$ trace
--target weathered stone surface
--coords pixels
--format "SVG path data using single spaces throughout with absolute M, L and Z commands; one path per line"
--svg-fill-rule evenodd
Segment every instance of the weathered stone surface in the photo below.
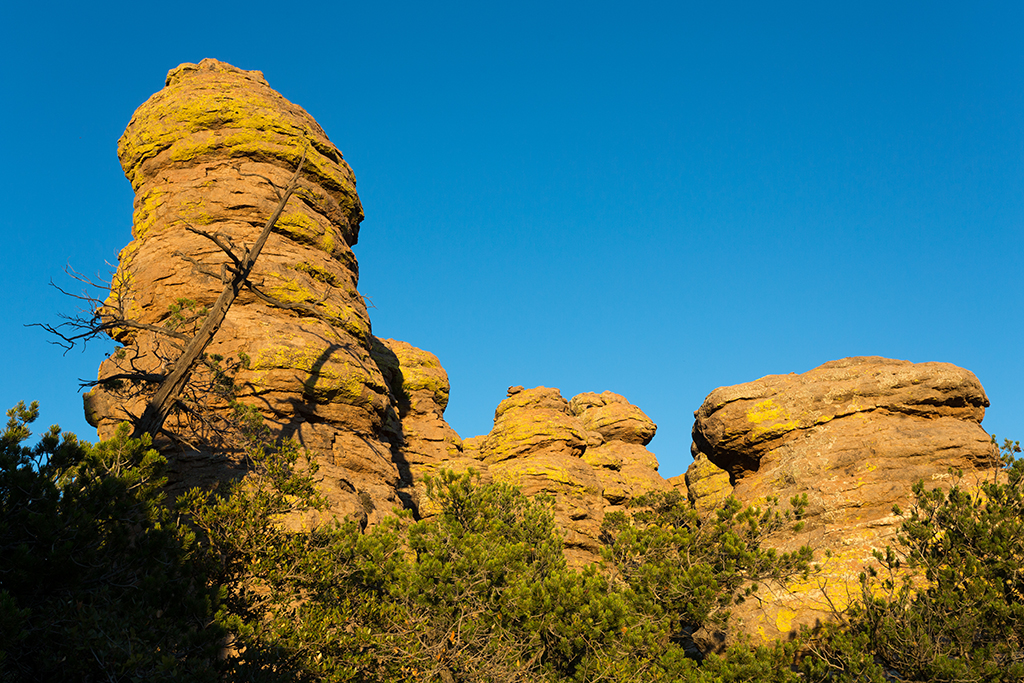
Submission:
M 486 439 L 488 435 L 480 435 L 468 438 L 463 440 L 463 452 L 465 456 L 479 461 L 482 460 L 482 456 L 480 452 L 480 447 Z
M 668 478 L 667 481 L 673 488 L 677 492 L 684 498 L 689 499 L 686 481 L 685 474 L 683 474 Z
M 136 194 L 132 242 L 122 251 L 114 287 L 103 315 L 135 321 L 114 331 L 124 348 L 100 365 L 100 381 L 142 371 L 160 377 L 180 353 L 162 329 L 192 334 L 181 318 L 212 304 L 220 294 L 229 260 L 224 244 L 239 254 L 253 242 L 277 204 L 279 192 L 305 155 L 299 187 L 287 204 L 250 277 L 253 288 L 242 290 L 206 353 L 234 373 L 234 392 L 209 393 L 218 376 L 208 368 L 197 368 L 184 402 L 192 401 L 192 412 L 172 415 L 158 444 L 169 455 L 172 479 L 181 487 L 242 476 L 243 462 L 222 436 L 233 399 L 258 409 L 277 436 L 297 439 L 317 459 L 333 515 L 352 515 L 371 524 L 403 502 L 422 517 L 434 514 L 424 481 L 442 468 L 479 471 L 483 482 L 494 476 L 522 485 L 526 493 L 550 493 L 570 551 L 596 559 L 598 531 L 605 509 L 648 491 L 670 487 L 657 474 L 657 460 L 645 447 L 657 428 L 641 410 L 614 393 L 580 394 L 571 405 L 554 389 L 513 387 L 497 410 L 490 434 L 463 442 L 443 418 L 450 390 L 447 375 L 436 357 L 404 342 L 374 338 L 364 301 L 357 291 L 358 267 L 352 251 L 363 215 L 351 169 L 312 117 L 270 88 L 261 74 L 212 60 L 178 66 L 167 75 L 166 87 L 138 108 L 119 143 L 119 158 Z M 156 382 L 120 386 L 107 382 L 86 396 L 86 413 L 104 439 L 119 421 L 141 415 Z
M 247 289 L 240 294 L 206 354 L 239 364 L 235 382 L 237 399 L 263 412 L 278 435 L 296 438 L 317 456 L 334 512 L 372 520 L 392 512 L 400 477 L 384 430 L 394 409 L 387 384 L 371 354 L 373 340 L 365 304 L 357 291 L 358 268 L 352 251 L 363 215 L 351 169 L 311 115 L 270 88 L 260 72 L 242 70 L 212 59 L 183 65 L 169 72 L 165 87 L 137 109 L 119 143 L 119 158 L 136 194 L 132 242 L 122 250 L 106 315 L 119 308 L 149 329 L 122 328 L 115 335 L 126 347 L 102 363 L 100 380 L 136 370 L 163 373 L 177 355 L 168 338 L 153 330 L 174 324 L 173 305 L 185 298 L 198 307 L 212 305 L 224 287 L 221 274 L 229 258 L 214 242 L 190 229 L 218 235 L 239 253 L 252 244 L 278 203 L 278 195 L 305 153 L 302 177 L 258 260 L 250 281 L 279 303 L 271 305 Z M 191 482 L 199 470 L 187 458 L 207 463 L 210 477 L 233 476 L 230 453 L 206 453 L 210 435 L 195 431 L 196 421 L 180 413 L 166 422 L 165 429 L 178 437 L 161 446 L 172 455 L 172 473 Z M 143 386 L 133 393 L 108 385 L 94 389 L 86 398 L 86 413 L 104 439 L 123 418 L 140 415 L 153 386 Z M 226 411 L 226 404 L 205 394 L 201 408 L 213 415 Z
M 585 431 L 580 421 L 571 414 L 568 403 L 560 394 L 558 390 L 541 387 L 527 390 L 512 386 L 507 393 L 509 397 L 500 403 L 495 412 L 494 427 L 480 447 L 481 458 L 490 465 L 525 455 L 535 456 L 541 453 L 562 454 L 572 457 L 577 457 L 582 454 L 587 442 Z
M 594 472 L 580 457 L 586 447 L 586 436 L 581 422 L 569 411 L 569 404 L 556 389 L 541 387 L 527 390 L 520 387 L 509 387 L 507 398 L 496 408 L 494 427 L 479 445 L 479 453 L 494 480 L 509 482 L 519 487 L 528 495 L 547 494 L 553 497 L 556 520 L 565 537 L 567 557 L 595 557 L 599 550 L 597 539 L 603 502 L 600 495 L 601 486 Z
M 492 478 L 517 484 L 529 495 L 546 494 L 553 497 L 556 521 L 565 536 L 566 554 L 572 564 L 580 565 L 598 560 L 600 527 L 605 513 L 645 493 L 672 489 L 671 485 L 657 474 L 658 461 L 644 446 L 654 435 L 655 425 L 641 410 L 612 392 L 580 394 L 567 402 L 557 389 L 510 387 L 507 398 L 496 408 L 494 428 L 488 435 L 465 440 L 466 454 L 483 460 Z
M 646 445 L 653 439 L 657 428 L 654 422 L 639 408 L 629 403 L 624 397 L 609 391 L 598 394 L 589 392 L 576 395 L 570 402 L 571 412 L 579 418 L 587 432 L 598 432 L 604 441 L 621 441 L 626 443 Z
M 363 215 L 351 169 L 312 117 L 271 89 L 261 75 L 208 59 L 171 70 L 165 87 L 137 110 L 119 144 L 119 157 L 136 194 L 132 242 L 123 250 L 104 316 L 126 315 L 139 324 L 114 331 L 124 347 L 101 364 L 100 381 L 140 372 L 162 375 L 177 356 L 174 339 L 159 330 L 189 333 L 182 317 L 217 300 L 229 258 L 203 231 L 240 252 L 250 245 L 277 204 L 278 194 L 305 153 L 302 178 L 249 278 L 260 293 L 244 289 L 206 353 L 233 370 L 235 399 L 262 412 L 276 436 L 297 439 L 317 461 L 331 513 L 373 524 L 404 503 L 425 518 L 437 513 L 424 482 L 442 468 L 515 483 L 528 494 L 549 494 L 570 562 L 580 565 L 597 560 L 603 516 L 647 492 L 678 490 L 706 517 L 730 494 L 749 505 L 807 495 L 803 529 L 780 532 L 768 542 L 784 551 L 811 544 L 824 567 L 804 585 L 766 586 L 735 612 L 734 626 L 765 638 L 783 637 L 799 625 L 827 617 L 829 606 L 843 606 L 857 590 L 857 576 L 875 548 L 883 548 L 899 525 L 892 504 L 908 507 L 912 483 L 920 479 L 946 486 L 955 467 L 971 478 L 991 475 L 996 452 L 980 424 L 989 401 L 974 374 L 948 364 L 853 358 L 828 363 L 802 375 L 773 376 L 712 392 L 695 414 L 693 464 L 684 476 L 662 479 L 655 456 L 646 449 L 657 427 L 643 411 L 613 392 L 579 394 L 567 402 L 557 389 L 512 387 L 496 411 L 490 434 L 462 440 L 443 419 L 450 391 L 447 375 L 436 356 L 400 341 L 374 338 L 358 284 L 358 267 L 353 252 Z M 176 486 L 207 485 L 244 474 L 242 459 L 217 434 L 230 410 L 227 396 L 207 391 L 221 380 L 210 367 L 194 372 L 195 390 L 180 397 L 191 409 L 172 416 L 158 444 L 169 457 L 170 475 Z M 106 383 L 86 395 L 86 415 L 105 439 L 122 419 L 140 415 L 155 384 Z M 321 521 L 297 516 L 281 521 L 294 527 Z
M 873 357 L 859 357 L 830 362 L 801 375 L 778 375 L 712 392 L 697 412 L 693 431 L 696 457 L 707 460 L 730 473 L 735 484 L 732 494 L 745 504 L 760 504 L 774 496 L 784 505 L 794 496 L 806 494 L 808 503 L 801 532 L 783 531 L 768 542 L 788 552 L 806 544 L 814 548 L 822 571 L 805 583 L 788 587 L 764 586 L 758 600 L 749 600 L 735 611 L 735 627 L 765 638 L 783 637 L 796 627 L 830 617 L 830 603 L 841 608 L 860 592 L 857 577 L 876 550 L 890 542 L 901 521 L 892 514 L 894 503 L 907 510 L 915 481 L 942 485 L 950 481 L 949 468 L 962 469 L 969 480 L 991 474 L 996 461 L 994 446 L 980 424 L 989 401 L 975 375 L 948 363 L 916 363 Z
M 398 407 L 397 419 L 387 425 L 393 460 L 402 475 L 402 491 L 407 494 L 414 511 L 422 518 L 431 516 L 438 511 L 427 495 L 426 479 L 444 468 L 458 473 L 473 471 L 481 475 L 481 483 L 489 482 L 489 474 L 478 460 L 463 455 L 463 441 L 444 419 L 443 414 L 448 402 L 450 387 L 447 374 L 435 355 L 412 346 L 405 342 L 387 339 L 374 339 L 373 356 L 388 382 L 395 403 Z
M 697 451 L 694 455 L 694 459 L 684 475 L 686 494 L 691 504 L 702 518 L 712 515 L 732 493 L 733 489 L 728 472 L 720 468 L 709 460 L 706 455 Z

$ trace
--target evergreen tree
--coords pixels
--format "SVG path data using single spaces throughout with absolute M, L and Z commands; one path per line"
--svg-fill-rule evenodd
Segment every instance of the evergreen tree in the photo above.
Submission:
M 38 406 L 20 404 L 8 412 L 9 421 L 0 439 L 0 679 L 37 681 L 102 680 L 215 680 L 213 665 L 222 631 L 211 625 L 219 596 L 191 562 L 194 536 L 175 521 L 163 501 L 161 469 L 166 461 L 149 446 L 149 440 L 128 439 L 129 425 L 123 425 L 114 438 L 92 447 L 52 426 L 32 449 L 21 445 L 30 435 L 28 425 L 38 417 Z
M 831 626 L 814 640 L 814 655 L 802 663 L 812 680 L 887 680 L 969 682 L 1024 681 L 1024 462 L 1014 457 L 1020 450 L 1019 443 L 1005 441 L 1002 450 L 1005 468 L 990 480 L 971 487 L 959 482 L 948 490 L 926 488 L 921 481 L 914 487 L 915 505 L 906 517 L 896 546 L 875 554 L 883 573 L 871 568 L 862 575 L 863 599 L 839 626 Z

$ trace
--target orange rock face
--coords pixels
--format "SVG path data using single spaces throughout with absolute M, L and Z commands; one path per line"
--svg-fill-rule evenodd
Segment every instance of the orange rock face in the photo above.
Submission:
M 769 376 L 749 383 L 714 390 L 695 414 L 693 433 L 696 460 L 692 471 L 709 468 L 699 464 L 702 458 L 730 474 L 734 495 L 744 504 L 760 504 L 776 496 L 784 508 L 792 497 L 806 494 L 808 502 L 801 532 L 782 531 L 769 543 L 787 551 L 806 544 L 813 548 L 822 571 L 804 584 L 766 587 L 757 600 L 749 601 L 735 611 L 742 630 L 768 638 L 782 637 L 797 627 L 829 616 L 831 604 L 841 608 L 859 594 L 858 575 L 872 558 L 872 552 L 891 542 L 901 520 L 892 513 L 894 504 L 906 510 L 911 503 L 911 487 L 919 480 L 940 485 L 951 480 L 950 468 L 962 470 L 968 478 L 992 476 L 997 460 L 996 448 L 980 424 L 989 401 L 975 375 L 948 363 L 916 363 L 863 356 L 830 362 L 803 374 Z
M 645 493 L 671 490 L 672 486 L 657 474 L 658 460 L 645 446 L 655 434 L 656 426 L 640 409 L 615 393 L 583 393 L 566 402 L 557 389 L 512 387 L 495 412 L 494 429 L 484 437 L 467 441 L 467 454 L 477 456 L 491 478 L 519 485 L 527 495 L 545 494 L 553 497 L 556 522 L 564 534 L 566 558 L 576 566 L 596 561 L 600 555 L 600 526 L 606 513 Z
M 116 336 L 126 346 L 100 366 L 100 380 L 138 370 L 161 374 L 176 356 L 169 339 L 155 330 L 175 325 L 175 310 L 185 299 L 185 313 L 211 305 L 225 286 L 220 276 L 229 256 L 211 240 L 193 230 L 215 234 L 239 253 L 252 244 L 277 204 L 279 193 L 305 154 L 302 177 L 257 262 L 250 281 L 279 306 L 243 289 L 206 354 L 236 365 L 236 399 L 261 411 L 279 435 L 296 438 L 318 456 L 335 512 L 374 520 L 400 504 L 395 492 L 400 479 L 384 429 L 394 408 L 389 388 L 371 353 L 373 344 L 367 308 L 357 290 L 358 268 L 352 251 L 363 215 L 351 169 L 312 117 L 271 89 L 259 72 L 244 71 L 212 59 L 180 66 L 168 73 L 166 87 L 137 109 L 118 145 L 122 166 L 136 193 L 132 241 L 121 253 L 109 306 L 154 329 L 124 328 Z M 231 474 L 230 457 L 207 451 L 215 435 L 196 428 L 227 406 L 212 394 L 197 394 L 193 413 L 179 411 L 165 426 L 176 437 L 180 457 L 172 458 L 172 474 L 193 484 Z M 87 413 L 103 439 L 121 420 L 141 414 L 152 387 L 105 386 L 95 388 L 86 398 Z

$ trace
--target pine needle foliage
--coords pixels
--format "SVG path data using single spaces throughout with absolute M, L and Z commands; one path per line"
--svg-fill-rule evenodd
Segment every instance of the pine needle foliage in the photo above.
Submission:
M 216 680 L 214 664 L 222 632 L 210 619 L 220 596 L 188 560 L 194 550 L 194 534 L 177 523 L 162 494 L 164 458 L 149 447 L 149 439 L 129 439 L 129 426 L 123 425 L 112 439 L 93 446 L 51 427 L 32 449 L 21 445 L 30 435 L 28 425 L 38 417 L 38 406 L 20 404 L 8 412 L 9 421 L 0 439 L 0 680 L 64 681 L 121 680 L 191 681 Z
M 603 561 L 579 571 L 566 565 L 550 499 L 528 497 L 506 483 L 481 484 L 473 474 L 439 473 L 428 485 L 439 514 L 418 522 L 404 511 L 365 531 L 356 521 L 324 522 L 327 503 L 316 490 L 317 468 L 293 442 L 273 443 L 257 412 L 237 405 L 234 421 L 245 441 L 250 470 L 246 478 L 214 491 L 192 489 L 173 503 L 165 500 L 164 459 L 124 425 L 112 439 L 93 446 L 51 427 L 34 447 L 25 447 L 38 406 L 17 405 L 0 439 L 0 681 L 263 681 L 453 683 L 688 681 L 704 683 L 826 681 L 1014 681 L 1024 679 L 1024 465 L 1013 457 L 1020 447 L 1006 442 L 1004 473 L 975 489 L 929 490 L 919 485 L 896 546 L 877 556 L 883 571 L 863 574 L 864 600 L 833 625 L 794 643 L 732 646 L 722 654 L 700 653 L 692 634 L 727 624 L 729 608 L 757 591 L 757 583 L 811 572 L 811 549 L 783 555 L 763 546 L 765 537 L 800 519 L 801 500 L 785 515 L 770 506 L 748 509 L 731 499 L 710 519 L 700 519 L 676 493 L 647 496 L 605 519 Z
M 1017 459 L 1020 443 L 1007 441 L 1001 446 L 1004 468 L 989 480 L 976 484 L 963 481 L 961 472 L 950 472 L 958 479 L 950 489 L 928 488 L 921 481 L 914 487 L 915 505 L 905 516 L 896 546 L 875 553 L 880 569 L 870 568 L 861 576 L 863 598 L 838 625 L 829 628 L 812 642 L 814 655 L 803 662 L 809 680 L 862 681 L 1010 682 L 1024 680 L 1024 461 Z

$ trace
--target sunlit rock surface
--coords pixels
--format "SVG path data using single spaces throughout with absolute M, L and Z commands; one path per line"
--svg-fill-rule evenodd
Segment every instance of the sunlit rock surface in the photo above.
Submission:
M 363 215 L 352 172 L 339 151 L 309 114 L 271 89 L 260 72 L 242 70 L 215 60 L 204 60 L 199 64 L 184 64 L 170 71 L 164 88 L 138 107 L 119 143 L 119 158 L 136 194 L 131 242 L 122 250 L 109 306 L 121 308 L 133 320 L 159 329 L 173 325 L 173 307 L 186 299 L 199 308 L 213 304 L 224 287 L 220 274 L 230 259 L 214 242 L 189 229 L 219 234 L 239 254 L 254 241 L 279 201 L 279 195 L 305 154 L 301 180 L 264 248 L 250 280 L 282 306 L 269 303 L 244 289 L 206 353 L 238 364 L 235 385 L 238 400 L 263 412 L 276 434 L 296 439 L 316 456 L 334 512 L 373 520 L 392 511 L 400 478 L 384 428 L 395 408 L 384 378 L 372 356 L 373 340 L 367 308 L 357 290 L 358 267 L 352 251 Z M 173 477 L 189 485 L 232 475 L 231 455 L 208 448 L 216 443 L 215 428 L 203 432 L 200 417 L 179 412 L 166 424 Z M 149 329 L 124 328 L 116 336 L 126 347 L 101 365 L 99 379 L 138 370 L 162 374 L 176 355 L 167 338 Z M 96 388 L 86 398 L 87 415 L 103 438 L 110 435 L 118 421 L 141 414 L 152 387 Z M 195 410 L 226 411 L 227 406 L 206 394 Z
M 570 561 L 577 566 L 598 560 L 603 517 L 647 493 L 676 490 L 706 519 L 731 496 L 754 506 L 806 496 L 807 505 L 799 532 L 789 526 L 768 540 L 783 551 L 811 545 L 823 569 L 806 583 L 767 586 L 736 610 L 731 630 L 768 638 L 785 637 L 801 624 L 811 624 L 857 595 L 856 578 L 873 552 L 890 542 L 900 522 L 892 506 L 908 507 L 916 480 L 947 486 L 953 468 L 969 479 L 993 475 L 997 451 L 980 424 L 989 400 L 974 374 L 947 363 L 913 363 L 874 357 L 838 359 L 801 375 L 777 375 L 713 391 L 694 415 L 692 464 L 685 474 L 667 481 L 658 474 L 658 460 L 647 448 L 657 427 L 641 409 L 615 393 L 582 393 L 567 401 L 557 389 L 512 387 L 497 409 L 490 433 L 462 440 L 443 418 L 452 387 L 438 357 L 405 342 L 374 337 L 358 283 L 358 266 L 353 252 L 363 215 L 352 172 L 339 151 L 308 113 L 270 88 L 261 73 L 205 60 L 172 69 L 163 88 L 137 110 L 119 143 L 119 158 L 135 193 L 132 240 L 122 251 L 104 317 L 126 316 L 137 324 L 114 330 L 123 347 L 102 363 L 98 379 L 164 374 L 177 355 L 174 335 L 190 335 L 188 316 L 212 304 L 221 293 L 229 257 L 204 231 L 240 255 L 260 232 L 301 159 L 305 160 L 298 190 L 289 201 L 249 279 L 259 292 L 243 289 L 206 354 L 213 364 L 195 370 L 196 390 L 182 395 L 183 410 L 171 417 L 156 444 L 169 456 L 173 486 L 207 485 L 242 475 L 245 464 L 219 431 L 231 411 L 227 396 L 206 390 L 222 381 L 213 366 L 231 371 L 234 399 L 261 412 L 275 437 L 296 439 L 320 466 L 320 484 L 331 505 L 328 515 L 374 524 L 399 506 L 424 519 L 437 512 L 426 482 L 443 469 L 477 472 L 482 481 L 508 481 L 528 493 L 549 495 Z M 105 439 L 122 420 L 140 416 L 156 383 L 104 382 L 85 397 L 86 416 Z
M 645 493 L 671 490 L 672 486 L 657 473 L 658 459 L 644 447 L 655 434 L 656 426 L 642 411 L 621 396 L 610 392 L 581 394 L 567 402 L 557 389 L 512 387 L 495 412 L 494 427 L 490 433 L 472 444 L 473 451 L 495 480 L 512 482 L 529 495 L 544 494 L 553 497 L 556 522 L 564 535 L 567 559 L 577 565 L 598 561 L 600 554 L 600 527 L 606 513 Z
M 854 357 L 830 362 L 803 374 L 777 375 L 713 391 L 696 412 L 693 436 L 696 461 L 688 474 L 689 487 L 718 478 L 714 488 L 724 493 L 723 475 L 699 476 L 714 467 L 731 475 L 733 495 L 743 503 L 761 505 L 774 496 L 785 510 L 794 496 L 808 496 L 804 525 L 798 533 L 787 527 L 768 542 L 784 551 L 811 545 L 823 569 L 808 581 L 787 586 L 765 586 L 759 595 L 735 610 L 736 628 L 767 638 L 784 637 L 799 626 L 828 618 L 832 607 L 842 608 L 859 595 L 858 575 L 872 559 L 872 551 L 892 542 L 901 520 L 893 514 L 894 503 L 906 511 L 912 501 L 911 488 L 918 480 L 941 485 L 952 481 L 951 469 L 963 471 L 968 481 L 993 475 L 998 456 L 994 445 L 980 424 L 989 401 L 979 381 L 971 372 L 947 363 L 914 363 L 877 357 Z M 703 496 L 698 491 L 690 496 L 699 507 Z

